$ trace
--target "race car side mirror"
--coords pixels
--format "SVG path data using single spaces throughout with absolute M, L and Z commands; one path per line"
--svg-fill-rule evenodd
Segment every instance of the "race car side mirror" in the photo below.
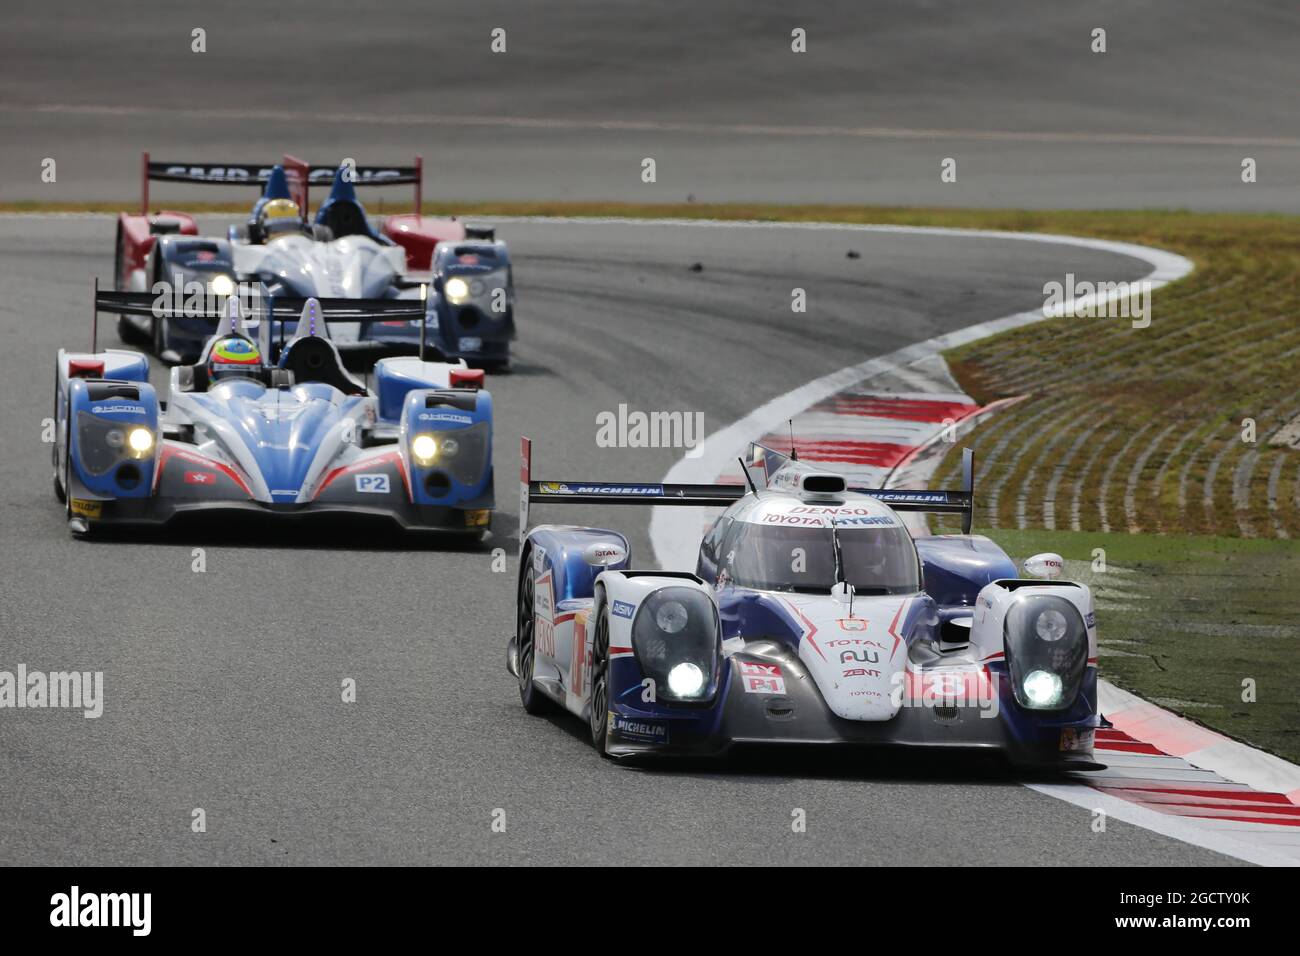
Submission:
M 1027 576 L 1051 580 L 1060 577 L 1064 569 L 1064 563 L 1062 558 L 1059 554 L 1047 552 L 1034 555 L 1024 561 L 1023 570 Z

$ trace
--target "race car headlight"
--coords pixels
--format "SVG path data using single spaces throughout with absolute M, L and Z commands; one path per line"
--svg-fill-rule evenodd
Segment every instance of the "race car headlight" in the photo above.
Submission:
M 1055 706 L 1060 702 L 1062 690 L 1062 682 L 1060 677 L 1053 673 L 1041 670 L 1036 670 L 1029 673 L 1024 679 L 1022 686 L 1023 693 L 1032 706 L 1043 708 Z
M 668 673 L 668 687 L 673 696 L 679 698 L 693 698 L 698 696 L 705 684 L 705 674 L 695 663 L 685 662 L 675 665 Z
M 1009 607 L 1004 624 L 1004 644 L 1015 698 L 1022 707 L 1037 710 L 1063 710 L 1075 701 L 1086 668 L 1088 645 L 1087 631 L 1081 614 L 1074 604 L 1059 595 L 1025 592 Z
M 153 450 L 155 440 L 152 430 L 143 426 L 136 426 L 129 429 L 126 434 L 126 447 L 131 457 L 139 459 L 147 457 Z
M 703 702 L 711 699 L 715 692 L 719 649 L 719 626 L 716 608 L 708 595 L 696 589 L 671 586 L 656 590 L 642 602 L 633 621 L 632 632 L 633 651 L 644 676 L 654 681 L 657 699 L 689 703 Z
M 423 466 L 428 466 L 436 459 L 438 451 L 438 441 L 430 434 L 420 434 L 415 436 L 411 443 L 411 452 L 417 463 Z
M 234 291 L 234 284 L 231 278 L 225 275 L 217 275 L 211 279 L 209 286 L 210 290 L 214 295 L 221 296 L 230 296 Z
M 452 277 L 446 280 L 443 290 L 446 297 L 449 301 L 455 304 L 459 304 L 467 300 L 471 293 L 470 286 L 464 279 L 457 277 Z

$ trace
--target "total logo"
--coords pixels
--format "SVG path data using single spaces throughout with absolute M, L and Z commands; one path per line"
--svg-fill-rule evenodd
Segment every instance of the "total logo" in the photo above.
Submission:
M 615 542 L 597 542 L 585 547 L 583 554 L 584 560 L 591 565 L 599 567 L 606 567 L 622 563 L 627 557 L 627 549 Z

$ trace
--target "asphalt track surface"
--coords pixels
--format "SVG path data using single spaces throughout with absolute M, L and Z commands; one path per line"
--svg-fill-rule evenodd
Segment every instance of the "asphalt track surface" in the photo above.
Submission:
M 0 34 L 0 200 L 124 200 L 138 194 L 139 150 L 173 161 L 264 162 L 290 150 L 314 162 L 393 163 L 421 152 L 429 163 L 427 197 L 451 200 L 737 201 L 1061 208 L 1178 208 L 1300 212 L 1300 129 L 1295 106 L 1300 7 L 1289 0 L 1094 0 L 1080 4 L 1032 0 L 831 0 L 798 6 L 783 0 L 633 0 L 425 2 L 143 0 L 110 11 L 103 3 L 6 0 Z M 1258 182 L 1241 183 L 1241 163 L 1248 156 L 1258 163 Z M 1090 52 L 1092 29 L 1107 29 L 1107 53 Z M 957 182 L 940 183 L 940 162 L 957 160 Z M 491 30 L 506 30 L 506 53 L 489 52 Z M 807 53 L 790 52 L 793 28 L 807 31 Z M 41 182 L 41 163 L 56 159 L 57 183 Z M 206 29 L 206 53 L 191 52 L 193 29 Z M 641 182 L 641 161 L 657 162 L 657 182 Z
M 1005 770 L 966 762 L 781 753 L 715 765 L 630 768 L 599 759 L 576 718 L 529 718 L 503 665 L 513 614 L 517 440 L 521 432 L 536 438 L 535 469 L 540 477 L 655 480 L 670 467 L 672 452 L 597 448 L 596 413 L 602 409 L 703 410 L 710 433 L 770 398 L 829 371 L 931 336 L 1041 304 L 1043 282 L 1072 271 L 1082 280 L 1137 278 L 1148 266 L 1110 253 L 989 238 L 643 225 L 504 224 L 517 260 L 520 325 L 516 371 L 489 377 L 497 408 L 498 514 L 491 542 L 459 551 L 338 524 L 304 531 L 275 524 L 192 528 L 146 539 L 73 540 L 53 498 L 40 421 L 49 414 L 54 350 L 89 339 L 89 276 L 111 274 L 112 219 L 0 217 L 0 372 L 7 412 L 0 420 L 0 520 L 3 524 L 0 666 L 104 671 L 104 715 L 95 721 L 67 711 L 0 711 L 0 862 L 17 864 L 696 863 L 761 864 L 1223 864 L 1232 860 L 1117 821 L 1094 834 L 1089 810 L 1031 791 Z M 631 533 L 634 554 L 648 559 L 648 509 L 565 510 L 536 509 L 534 520 L 610 523 Z M 810 312 L 795 322 L 788 305 L 794 285 L 809 289 Z M 510 555 L 505 574 L 491 571 L 494 546 Z M 191 833 L 192 809 L 206 811 L 207 833 Z M 341 702 L 343 679 L 357 681 L 357 703 Z M 807 832 L 790 830 L 796 807 L 807 812 Z M 206 573 L 191 570 L 195 547 L 206 549 Z M 505 811 L 506 832 L 491 830 L 497 809 Z

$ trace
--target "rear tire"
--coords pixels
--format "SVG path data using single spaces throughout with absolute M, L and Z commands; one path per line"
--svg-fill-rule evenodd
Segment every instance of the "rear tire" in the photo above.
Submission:
M 592 745 L 602 757 L 607 757 L 609 700 L 608 679 L 609 617 L 608 607 L 604 607 L 596 624 L 592 645 L 593 663 L 589 704 L 590 714 L 589 722 Z
M 517 594 L 517 613 L 516 638 L 518 653 L 518 677 L 520 698 L 524 710 L 531 715 L 541 715 L 553 711 L 553 704 L 537 686 L 534 681 L 536 651 L 535 642 L 535 585 L 532 573 L 532 550 L 526 550 L 522 557 L 520 579 Z

